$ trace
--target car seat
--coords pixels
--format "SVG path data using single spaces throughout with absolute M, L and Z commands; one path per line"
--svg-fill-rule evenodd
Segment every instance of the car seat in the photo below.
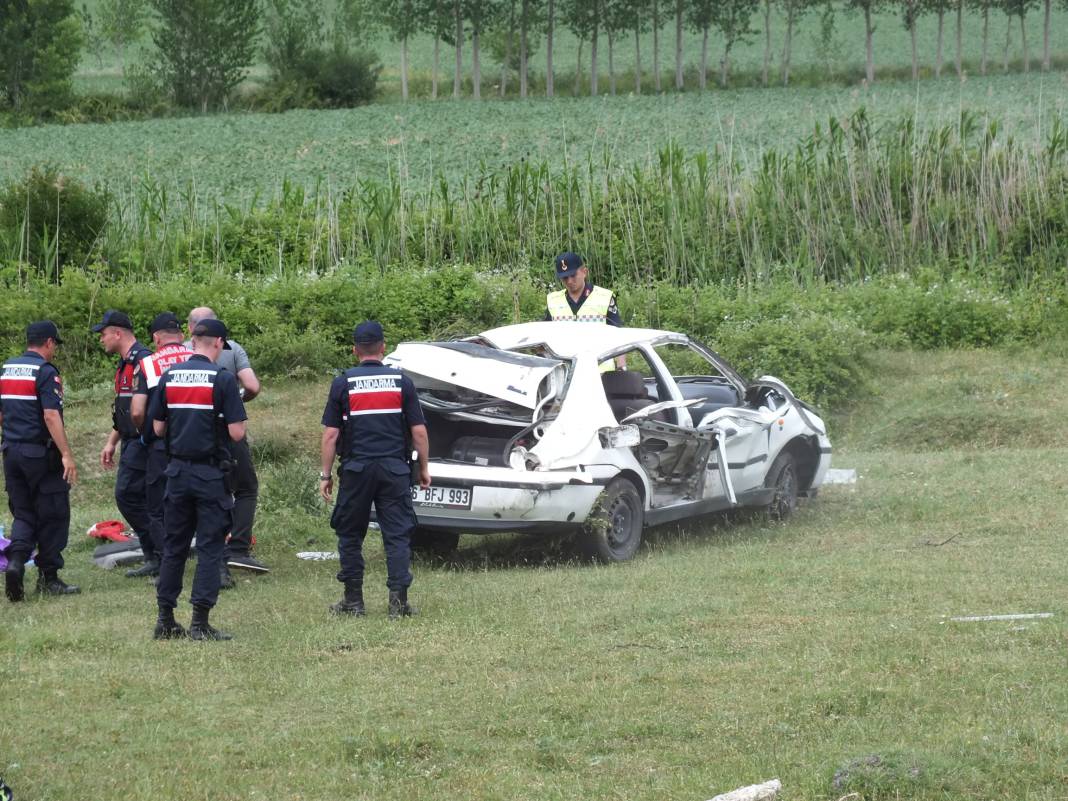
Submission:
M 637 411 L 655 403 L 654 399 L 648 394 L 643 377 L 638 371 L 614 370 L 601 374 L 602 384 L 609 404 L 617 420 L 620 421 Z

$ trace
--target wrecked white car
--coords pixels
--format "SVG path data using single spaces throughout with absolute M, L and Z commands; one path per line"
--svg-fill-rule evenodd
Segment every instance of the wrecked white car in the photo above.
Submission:
M 764 507 L 775 519 L 790 516 L 800 496 L 815 495 L 829 466 L 831 449 L 823 420 L 782 382 L 769 376 L 748 383 L 718 355 L 682 334 L 656 330 L 554 322 L 540 322 L 497 328 L 463 341 L 402 343 L 385 361 L 403 370 L 415 383 L 429 425 L 431 488 L 412 490 L 422 538 L 435 537 L 439 545 L 455 547 L 459 533 L 579 530 L 590 554 L 605 562 L 630 559 L 640 544 L 643 528 L 738 507 Z

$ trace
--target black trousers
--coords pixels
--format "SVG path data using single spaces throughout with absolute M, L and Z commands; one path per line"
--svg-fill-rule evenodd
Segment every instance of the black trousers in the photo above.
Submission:
M 26 443 L 5 443 L 3 453 L 3 465 L 9 508 L 13 518 L 9 556 L 27 560 L 35 548 L 37 549 L 36 565 L 43 575 L 52 576 L 65 565 L 62 554 L 68 542 L 70 517 L 69 486 L 63 478 L 63 471 L 58 452 L 47 449 L 42 445 Z
M 149 447 L 146 463 L 145 482 L 146 510 L 149 521 L 149 534 L 152 552 L 158 560 L 162 557 L 165 532 L 165 499 L 167 478 L 165 474 L 168 461 L 164 441 L 155 441 Z M 146 560 L 150 558 L 149 553 L 144 550 L 144 539 L 142 539 L 142 547 Z
M 146 500 L 146 475 L 147 449 L 138 438 L 123 439 L 116 478 L 114 494 L 119 511 L 139 538 L 142 550 L 146 559 L 155 558 L 156 552 L 155 544 L 151 538 L 150 523 Z
M 236 463 L 232 476 L 234 494 L 233 525 L 227 547 L 226 555 L 248 555 L 252 545 L 252 533 L 258 498 L 258 479 L 252 459 L 250 448 L 247 439 L 230 443 L 230 452 Z
M 365 562 L 361 551 L 369 520 L 371 504 L 375 506 L 377 520 L 382 533 L 387 563 L 387 585 L 390 590 L 400 590 L 411 586 L 410 557 L 410 536 L 416 525 L 416 519 L 411 499 L 410 467 L 403 459 L 385 459 L 365 462 L 347 462 L 340 472 L 340 484 L 331 523 L 338 536 L 341 567 L 336 578 L 343 583 L 363 581 Z
M 197 561 L 190 600 L 194 606 L 213 607 L 217 601 L 220 585 L 220 572 L 223 562 L 225 536 L 232 523 L 233 497 L 225 490 L 222 472 L 212 465 L 198 464 L 172 458 L 166 469 L 165 532 L 156 601 L 161 609 L 174 609 L 182 590 L 182 581 L 192 538 L 196 536 Z

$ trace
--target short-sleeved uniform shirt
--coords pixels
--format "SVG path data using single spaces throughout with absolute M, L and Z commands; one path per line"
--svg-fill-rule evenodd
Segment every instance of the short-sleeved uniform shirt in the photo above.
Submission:
M 16 442 L 46 444 L 52 440 L 44 421 L 43 410 L 63 411 L 63 385 L 58 369 L 36 352 L 28 350 L 19 356 L 8 360 L 0 371 L 0 409 L 3 415 L 2 434 L 4 443 Z
M 216 441 L 217 426 L 246 421 L 247 416 L 239 394 L 237 380 L 233 374 L 220 368 L 203 355 L 195 354 L 190 359 L 167 370 L 160 379 L 158 390 L 150 401 L 148 420 L 168 421 L 168 450 L 172 458 L 197 459 L 216 455 L 220 443 Z
M 410 379 L 398 370 L 374 360 L 365 360 L 359 366 L 351 368 L 332 382 L 322 421 L 324 426 L 342 430 L 343 434 L 338 446 L 338 452 L 343 462 L 395 458 L 408 461 L 407 444 L 411 426 L 426 424 L 414 385 Z

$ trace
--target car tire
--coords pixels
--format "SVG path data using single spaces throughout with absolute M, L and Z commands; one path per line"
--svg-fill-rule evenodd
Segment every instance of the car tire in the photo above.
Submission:
M 625 478 L 616 478 L 608 484 L 584 525 L 582 543 L 588 556 L 605 563 L 626 561 L 633 557 L 639 547 L 644 523 L 644 513 L 641 495 L 631 481 Z
M 797 510 L 799 485 L 796 461 L 793 455 L 788 452 L 782 452 L 776 459 L 769 470 L 765 482 L 765 486 L 774 490 L 772 497 L 766 508 L 766 513 L 769 520 L 776 522 L 784 522 Z
M 452 555 L 458 548 L 460 534 L 456 532 L 442 531 L 420 527 L 416 527 L 410 538 L 410 546 L 411 550 L 433 555 L 445 557 Z

